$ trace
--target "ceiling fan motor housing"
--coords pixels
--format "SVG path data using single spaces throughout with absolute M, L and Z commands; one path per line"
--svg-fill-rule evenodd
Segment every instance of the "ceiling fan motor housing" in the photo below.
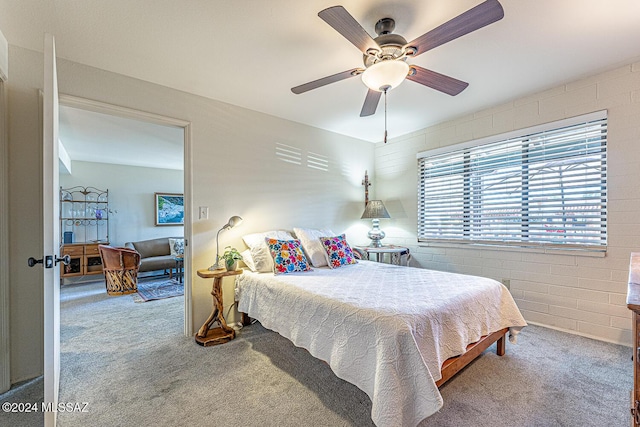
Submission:
M 406 60 L 404 47 L 407 43 L 406 39 L 400 35 L 389 33 L 387 34 L 382 34 L 374 39 L 380 47 L 381 51 L 374 54 L 363 54 L 363 61 L 366 68 L 380 61 L 387 60 Z
M 375 31 L 377 35 L 382 35 L 392 33 L 395 28 L 395 20 L 391 18 L 383 18 L 379 20 L 378 20 L 376 24 L 375 25 Z

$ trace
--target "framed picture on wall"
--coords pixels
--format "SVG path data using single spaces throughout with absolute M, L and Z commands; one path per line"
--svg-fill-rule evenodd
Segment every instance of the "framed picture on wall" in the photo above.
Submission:
M 155 226 L 171 226 L 184 225 L 184 195 L 177 193 L 154 193 L 155 197 Z

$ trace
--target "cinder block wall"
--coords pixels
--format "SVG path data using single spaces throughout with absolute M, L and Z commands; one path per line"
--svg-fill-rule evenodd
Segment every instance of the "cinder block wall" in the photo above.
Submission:
M 627 345 L 631 344 L 631 315 L 625 304 L 630 252 L 640 252 L 640 61 L 619 68 L 563 85 L 433 126 L 389 142 L 375 144 L 375 195 L 385 203 L 393 219 L 380 221 L 387 235 L 385 243 L 402 244 L 411 248 L 414 266 L 483 276 L 509 281 L 511 291 L 526 319 L 531 322 L 603 340 Z M 590 253 L 556 252 L 548 253 L 532 250 L 475 248 L 452 245 L 418 245 L 416 236 L 417 220 L 417 152 L 511 131 L 604 109 L 608 110 L 608 251 L 604 257 Z

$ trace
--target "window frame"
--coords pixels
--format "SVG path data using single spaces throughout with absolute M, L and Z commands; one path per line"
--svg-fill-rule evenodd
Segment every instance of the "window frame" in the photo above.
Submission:
M 575 250 L 606 253 L 608 242 L 608 219 L 607 138 L 608 116 L 606 109 L 583 115 L 517 130 L 505 133 L 421 152 L 417 154 L 417 239 L 419 244 L 431 244 L 479 245 L 496 247 L 505 246 L 509 247 L 532 248 L 555 251 Z M 572 243 L 567 233 L 563 239 L 552 240 L 556 237 L 551 237 L 546 241 L 540 235 L 532 237 L 528 234 L 534 234 L 529 226 L 529 187 L 534 179 L 527 171 L 531 165 L 528 159 L 530 153 L 529 142 L 536 137 L 545 137 L 545 133 L 556 132 L 570 134 L 570 128 L 599 121 L 602 126 L 602 134 L 598 158 L 599 164 L 596 174 L 590 173 L 588 177 L 600 175 L 599 188 L 600 201 L 593 205 L 601 205 L 598 211 L 602 237 L 598 240 L 588 233 L 588 237 L 579 243 Z M 499 238 L 496 232 L 492 232 L 490 226 L 475 228 L 482 233 L 488 233 L 489 239 L 474 238 L 473 213 L 477 215 L 478 209 L 473 209 L 470 205 L 479 203 L 471 198 L 479 195 L 471 190 L 473 166 L 469 158 L 463 158 L 473 151 L 480 151 L 485 147 L 499 147 L 516 141 L 523 156 L 516 164 L 525 172 L 518 176 L 522 181 L 519 192 L 520 202 L 519 212 L 515 212 L 522 231 L 517 237 L 512 230 L 503 231 L 508 238 Z M 422 222 L 430 218 L 420 211 L 427 202 L 424 193 L 424 169 L 422 164 L 426 159 L 451 154 L 452 161 L 456 156 L 462 159 L 461 164 L 462 171 L 450 175 L 462 180 L 462 215 L 462 225 L 456 225 L 450 233 L 444 232 L 445 238 L 428 234 L 430 225 Z M 559 199 L 563 205 L 561 212 L 565 212 L 564 204 L 568 199 L 563 193 Z M 578 164 L 588 169 L 593 162 L 584 161 Z M 454 221 L 456 215 L 452 214 L 447 217 L 443 215 L 444 220 Z M 497 167 L 507 168 L 509 162 L 505 162 Z M 597 233 L 597 225 L 588 231 Z M 594 243 L 584 243 L 592 238 Z M 561 160 L 570 158 L 563 156 Z

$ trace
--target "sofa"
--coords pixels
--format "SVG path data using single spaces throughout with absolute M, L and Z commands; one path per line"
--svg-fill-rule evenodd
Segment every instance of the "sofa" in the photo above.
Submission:
M 168 271 L 171 276 L 173 270 L 176 266 L 176 262 L 174 258 L 180 251 L 176 251 L 172 252 L 170 244 L 170 240 L 183 241 L 183 237 L 166 237 L 134 242 L 129 242 L 125 243 L 125 247 L 136 250 L 140 255 L 140 263 L 139 272 L 146 272 L 160 270 Z

